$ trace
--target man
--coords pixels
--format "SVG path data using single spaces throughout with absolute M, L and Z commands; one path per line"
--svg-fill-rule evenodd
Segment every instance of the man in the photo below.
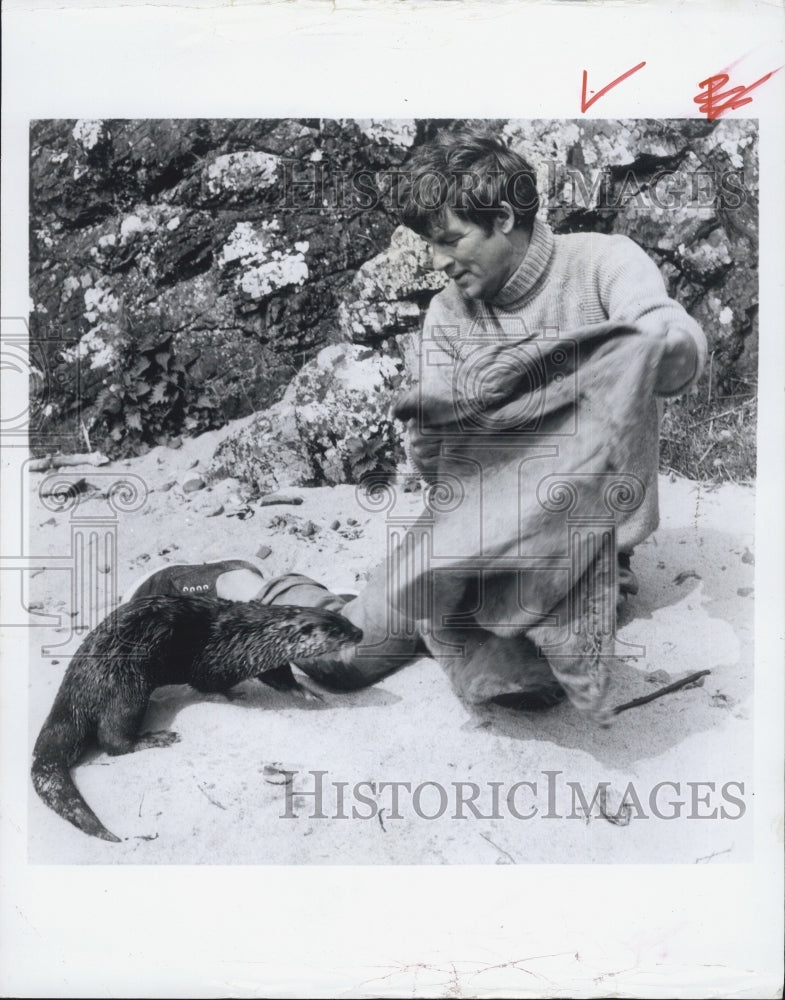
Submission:
M 551 704 L 566 689 L 573 703 L 604 722 L 614 622 L 596 612 L 597 596 L 636 594 L 639 585 L 629 565 L 632 551 L 658 524 L 657 492 L 659 397 L 685 392 L 699 376 L 706 354 L 705 335 L 679 304 L 669 298 L 657 266 L 630 238 L 589 233 L 556 235 L 537 216 L 539 205 L 534 172 L 525 160 L 485 130 L 441 131 L 434 142 L 416 151 L 406 168 L 401 194 L 401 220 L 431 244 L 434 266 L 452 280 L 429 304 L 420 349 L 409 366 L 419 387 L 395 409 L 407 422 L 412 457 L 425 477 L 449 477 L 458 470 L 465 514 L 443 517 L 440 558 L 443 581 L 452 573 L 459 583 L 439 584 L 436 572 L 429 580 L 435 606 L 428 626 L 431 650 L 444 664 L 458 693 L 470 702 L 493 700 L 529 707 Z M 581 511 L 587 524 L 604 512 L 602 489 L 614 473 L 617 486 L 640 495 L 615 513 L 615 535 L 602 551 L 593 549 L 589 527 L 580 541 L 581 555 L 559 584 L 571 528 L 558 511 L 543 520 L 536 480 L 544 483 L 554 469 L 564 475 L 559 486 L 580 487 L 589 498 Z M 567 343 L 575 350 L 573 395 L 567 397 L 551 374 L 556 356 L 558 348 Z M 539 398 L 544 422 L 502 426 L 493 420 L 501 413 L 520 415 Z M 482 570 L 484 553 L 495 551 L 500 566 L 517 551 L 520 567 L 513 572 Z M 552 464 L 519 459 L 544 441 L 551 450 Z M 572 439 L 558 410 L 575 407 L 576 423 Z M 504 527 L 504 506 L 511 513 L 518 504 L 519 528 Z M 438 656 L 438 646 L 462 648 L 462 656 Z M 432 553 L 438 546 L 438 519 L 426 543 Z M 607 392 L 607 420 L 596 419 Z M 439 626 L 452 617 L 470 628 Z M 608 554 L 619 563 L 614 573 L 607 570 Z M 467 428 L 467 412 L 483 418 Z M 472 512 L 471 495 L 485 493 Z M 521 387 L 541 380 L 527 396 Z M 538 557 L 552 568 L 535 565 Z
M 659 396 L 683 394 L 698 378 L 706 357 L 706 339 L 701 329 L 667 293 L 659 269 L 629 237 L 585 233 L 556 236 L 537 216 L 539 205 L 534 171 L 524 159 L 487 132 L 468 129 L 453 133 L 441 132 L 434 143 L 419 150 L 410 165 L 401 214 L 403 222 L 431 244 L 434 267 L 445 273 L 452 283 L 432 300 L 425 321 L 425 331 L 458 322 L 466 336 L 479 319 L 508 323 L 518 319 L 531 334 L 549 330 L 567 331 L 606 319 L 633 325 L 646 336 L 664 341 L 655 390 Z M 620 593 L 636 594 L 638 585 L 629 565 L 633 546 L 648 536 L 657 524 L 658 411 L 652 407 L 637 468 L 630 470 L 642 476 L 647 498 L 634 521 L 627 523 L 619 544 Z M 411 419 L 409 428 L 414 456 L 428 457 L 429 448 Z
M 683 393 L 698 377 L 707 352 L 703 332 L 668 295 L 656 264 L 628 237 L 585 233 L 556 236 L 537 216 L 539 204 L 534 173 L 526 161 L 489 133 L 469 129 L 441 133 L 406 164 L 400 202 L 402 221 L 430 243 L 434 265 L 451 280 L 429 303 L 421 343 L 409 366 L 417 388 L 397 405 L 397 415 L 406 420 L 413 459 L 427 480 L 455 480 L 464 497 L 462 507 L 412 533 L 423 551 L 442 548 L 442 574 L 413 565 L 406 552 L 382 563 L 361 595 L 345 604 L 342 612 L 364 631 L 364 644 L 353 662 L 302 665 L 317 680 L 344 689 L 371 683 L 426 649 L 442 661 L 458 694 L 473 703 L 492 700 L 527 708 L 548 707 L 568 693 L 575 705 L 604 722 L 614 623 L 597 611 L 609 593 L 625 595 L 638 591 L 629 560 L 633 548 L 657 526 L 658 405 L 655 396 Z M 638 495 L 617 517 L 610 543 L 586 534 L 577 559 L 568 554 L 570 526 L 561 507 L 550 509 L 537 490 L 553 473 L 588 486 L 588 513 L 599 511 L 609 475 Z M 256 599 L 292 603 L 331 600 L 316 584 L 293 577 L 267 583 Z M 575 348 L 564 379 L 558 369 L 565 344 Z M 500 433 L 492 418 L 502 413 L 517 415 Z M 520 416 L 534 400 L 543 422 Z M 523 455 L 528 459 L 529 480 L 518 479 Z M 574 408 L 575 430 L 564 430 Z M 490 484 L 487 503 L 479 495 Z

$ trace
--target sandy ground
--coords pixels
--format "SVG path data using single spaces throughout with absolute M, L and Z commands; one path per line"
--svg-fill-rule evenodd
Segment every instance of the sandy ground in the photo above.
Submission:
M 647 681 L 645 674 L 664 670 L 671 678 L 710 668 L 704 683 L 619 715 L 611 729 L 594 731 L 568 704 L 540 713 L 494 709 L 470 710 L 456 698 L 438 664 L 425 657 L 363 692 L 325 695 L 322 705 L 302 704 L 257 682 L 246 682 L 227 699 L 172 686 L 155 692 L 143 729 L 175 729 L 180 743 L 116 758 L 93 752 L 73 772 L 86 801 L 123 843 L 107 843 L 84 835 L 43 806 L 30 786 L 30 860 L 35 863 L 244 864 L 437 864 L 735 862 L 750 859 L 752 846 L 753 490 L 732 484 L 713 489 L 690 481 L 661 479 L 661 527 L 636 553 L 634 564 L 642 588 L 622 614 L 619 638 L 630 646 L 615 672 L 614 704 L 648 693 L 667 680 Z M 93 581 L 94 623 L 133 580 L 154 565 L 254 554 L 264 544 L 272 550 L 262 563 L 266 577 L 293 570 L 306 573 L 337 590 L 358 589 L 385 547 L 386 514 L 363 509 L 352 487 L 297 490 L 303 505 L 246 509 L 234 480 L 185 495 L 180 485 L 206 465 L 223 430 L 187 441 L 177 450 L 158 448 L 133 461 L 62 471 L 101 488 L 125 474 L 141 477 L 150 493 L 140 509 L 117 516 L 117 556 L 101 548 Z M 32 633 L 29 681 L 30 749 L 53 700 L 69 660 L 79 643 L 71 611 L 68 558 L 30 579 L 29 608 L 42 622 Z M 47 474 L 39 473 L 30 482 L 32 551 L 44 558 L 68 557 L 77 513 L 94 527 L 112 511 L 100 493 L 83 493 L 77 511 L 54 513 L 42 504 L 37 490 Z M 595 807 L 587 820 L 571 783 L 578 784 L 589 802 L 599 782 L 610 783 L 606 811 L 612 814 L 626 788 L 629 823 L 609 822 Z M 460 782 L 475 784 L 475 810 L 458 804 Z M 289 532 L 280 515 L 317 526 L 313 534 Z M 406 494 L 396 512 L 421 506 L 419 494 Z M 391 789 L 380 782 L 401 782 L 397 814 Z M 322 812 L 313 794 L 321 771 Z

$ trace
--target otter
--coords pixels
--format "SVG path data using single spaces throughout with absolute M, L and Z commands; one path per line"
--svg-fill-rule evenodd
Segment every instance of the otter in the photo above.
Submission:
M 195 596 L 156 596 L 136 599 L 116 609 L 84 639 L 67 670 L 52 707 L 34 746 L 31 778 L 36 791 L 46 805 L 87 834 L 118 843 L 120 839 L 105 828 L 80 795 L 69 773 L 92 742 L 112 756 L 172 744 L 180 738 L 172 731 L 138 734 L 152 690 L 163 685 L 187 684 L 204 693 L 225 692 L 242 681 L 256 677 L 269 686 L 306 697 L 315 695 L 299 685 L 292 672 L 292 664 L 330 654 L 345 658 L 362 638 L 362 631 L 334 611 L 288 605 L 267 606 L 254 601 L 243 603 L 218 598 Z

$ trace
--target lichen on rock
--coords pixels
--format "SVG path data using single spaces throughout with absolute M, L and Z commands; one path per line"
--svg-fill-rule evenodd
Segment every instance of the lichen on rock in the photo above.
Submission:
M 279 289 L 304 284 L 309 275 L 305 254 L 309 248 L 308 240 L 297 241 L 289 252 L 282 249 L 278 223 L 274 219 L 255 228 L 248 222 L 238 223 L 218 256 L 219 266 L 235 269 L 235 288 L 245 296 L 255 301 L 265 299 Z
M 214 160 L 205 167 L 203 176 L 206 192 L 213 197 L 228 193 L 243 192 L 252 192 L 257 189 L 272 186 L 275 182 L 280 158 L 275 155 L 256 150 L 247 150 L 217 156 Z
M 401 362 L 388 355 L 381 355 L 354 344 L 343 343 L 326 347 L 292 379 L 281 401 L 257 416 L 246 426 L 223 441 L 215 453 L 209 473 L 215 478 L 232 476 L 246 483 L 257 494 L 286 487 L 359 482 L 365 474 L 393 471 L 404 456 L 400 426 L 389 417 L 390 404 L 401 377 Z
M 357 272 L 339 309 L 339 320 L 343 337 L 359 342 L 372 342 L 418 328 L 420 319 L 420 303 L 424 304 L 431 295 L 447 284 L 447 276 L 432 269 L 430 250 L 425 240 L 405 227 L 399 226 L 392 235 L 389 248 L 363 264 Z

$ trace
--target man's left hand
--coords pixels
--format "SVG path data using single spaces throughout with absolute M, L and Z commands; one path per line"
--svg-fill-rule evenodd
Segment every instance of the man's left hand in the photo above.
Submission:
M 685 389 L 696 372 L 698 361 L 698 352 L 696 344 L 688 332 L 676 326 L 663 328 L 661 335 L 664 339 L 665 343 L 658 369 L 655 392 L 661 395 L 674 395 Z

